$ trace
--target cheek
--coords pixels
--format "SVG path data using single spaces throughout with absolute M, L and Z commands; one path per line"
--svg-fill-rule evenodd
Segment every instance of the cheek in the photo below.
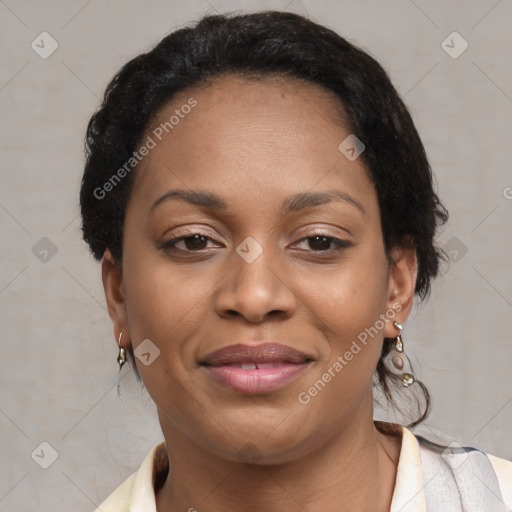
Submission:
M 344 286 L 331 293 L 323 293 L 322 298 L 315 301 L 315 308 L 312 312 L 311 321 L 321 333 L 317 341 L 318 345 L 324 347 L 322 360 L 318 362 L 311 378 L 300 391 L 299 400 L 301 404 L 310 403 L 312 414 L 322 415 L 327 408 L 331 409 L 333 422 L 342 421 L 359 410 L 368 406 L 373 384 L 373 378 L 382 349 L 382 333 L 380 316 L 385 313 L 385 302 L 380 294 L 376 292 L 376 286 L 382 286 L 377 279 L 368 281 L 374 286 L 359 286 L 359 281 L 354 280 L 349 286 L 350 278 L 342 282 Z M 336 286 L 335 282 L 331 281 L 331 286 Z
M 169 390 L 176 390 L 193 385 L 190 381 L 195 362 L 194 345 L 189 343 L 205 320 L 205 302 L 208 290 L 208 282 L 198 279 L 198 274 L 192 275 L 184 269 L 173 268 L 163 259 L 144 258 L 139 251 L 138 258 L 127 258 L 125 275 L 129 276 L 125 286 L 128 323 L 134 351 L 137 355 L 137 347 L 148 338 L 159 350 L 157 358 L 147 366 L 140 360 L 136 360 L 139 373 L 147 390 L 156 404 L 173 403 L 172 407 L 186 411 L 187 396 L 180 393 L 169 394 Z
M 208 282 L 208 273 L 192 272 L 184 267 L 178 268 L 172 267 L 162 259 L 145 259 L 141 257 L 126 263 L 126 270 L 127 280 L 125 285 L 126 293 L 127 313 L 132 335 L 135 340 L 151 337 L 162 342 L 177 333 L 182 332 L 190 325 L 198 325 L 199 316 L 207 298 L 208 290 L 212 288 L 213 283 Z M 201 275 L 202 279 L 197 278 Z
M 337 331 L 346 330 L 360 329 L 368 326 L 368 322 L 375 323 L 375 317 L 382 313 L 387 301 L 387 266 L 384 259 L 375 257 L 365 258 L 364 253 L 355 253 L 350 258 L 340 264 L 329 273 L 317 272 L 314 279 L 304 279 L 304 294 L 307 298 L 310 305 L 319 315 L 323 312 L 329 320 L 329 325 L 338 325 Z
M 340 265 L 332 274 L 305 284 L 303 291 L 304 302 L 308 305 L 312 321 L 324 337 L 323 344 L 327 347 L 325 364 L 322 371 L 331 366 L 339 357 L 343 358 L 343 374 L 359 375 L 364 379 L 370 378 L 373 374 L 381 353 L 383 321 L 380 316 L 386 313 L 387 297 L 387 264 L 385 258 L 365 258 L 364 251 L 344 265 Z M 388 322 L 392 320 L 386 317 Z

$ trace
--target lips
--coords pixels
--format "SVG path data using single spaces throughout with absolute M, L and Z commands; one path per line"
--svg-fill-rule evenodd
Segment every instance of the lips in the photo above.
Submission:
M 236 365 L 241 367 L 243 365 L 254 365 L 250 368 L 245 369 L 265 368 L 263 365 L 280 365 L 288 363 L 300 364 L 311 361 L 313 359 L 305 353 L 284 345 L 276 343 L 265 343 L 257 345 L 234 344 L 217 350 L 207 355 L 201 362 L 201 364 L 212 366 Z M 273 366 L 266 366 L 269 368 Z
M 251 395 L 269 393 L 277 390 L 299 377 L 313 360 L 307 354 L 287 346 L 275 343 L 265 343 L 254 346 L 240 344 L 228 346 L 208 354 L 200 363 L 214 381 L 236 392 Z

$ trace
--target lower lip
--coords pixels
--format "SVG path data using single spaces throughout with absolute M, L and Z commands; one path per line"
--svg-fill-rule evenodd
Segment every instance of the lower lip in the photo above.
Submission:
M 230 388 L 236 391 L 247 394 L 256 394 L 272 392 L 279 389 L 299 376 L 305 370 L 309 363 L 295 364 L 291 363 L 277 367 L 264 369 L 243 370 L 239 367 L 233 366 L 204 366 L 209 373 L 215 378 Z

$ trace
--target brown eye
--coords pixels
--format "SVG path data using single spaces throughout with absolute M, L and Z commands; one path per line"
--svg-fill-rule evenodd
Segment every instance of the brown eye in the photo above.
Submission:
M 318 235 L 312 235 L 304 238 L 299 241 L 299 243 L 307 241 L 310 250 L 314 252 L 334 252 L 339 251 L 343 249 L 351 247 L 352 244 L 348 241 L 339 239 L 335 237 L 320 234 Z
M 330 247 L 332 242 L 332 238 L 324 236 L 316 236 L 312 237 L 308 238 L 310 248 L 321 251 L 328 250 Z
M 206 248 L 208 238 L 199 234 L 188 237 L 184 237 L 180 240 L 184 242 L 186 248 L 189 250 L 198 250 Z
M 209 249 L 208 244 L 209 241 L 215 242 L 214 240 L 207 236 L 200 233 L 193 233 L 187 236 L 180 236 L 165 242 L 160 245 L 160 248 L 169 252 L 179 252 L 190 253 L 202 251 Z

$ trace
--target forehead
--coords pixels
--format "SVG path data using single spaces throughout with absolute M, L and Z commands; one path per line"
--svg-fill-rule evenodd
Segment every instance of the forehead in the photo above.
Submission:
M 299 80 L 277 77 L 250 79 L 229 75 L 212 80 L 208 84 L 182 91 L 159 111 L 146 130 L 143 140 L 152 139 L 155 145 L 139 164 L 136 173 L 136 185 L 134 189 L 144 202 L 153 201 L 158 193 L 172 187 L 217 190 L 250 201 L 256 194 L 270 201 L 277 191 L 303 192 L 318 188 L 327 189 L 341 184 L 361 194 L 367 188 L 373 189 L 361 159 L 350 161 L 339 151 L 338 146 L 351 133 L 346 125 L 342 106 L 334 95 L 320 86 Z
M 275 74 L 261 75 L 240 75 L 228 73 L 206 79 L 195 86 L 177 94 L 169 104 L 170 107 L 183 103 L 190 95 L 201 96 L 204 109 L 209 109 L 214 105 L 218 107 L 225 106 L 235 107 L 247 111 L 263 107 L 277 112 L 293 104 L 302 114 L 311 109 L 324 118 L 326 122 L 339 123 L 344 121 L 342 104 L 335 94 L 327 89 L 310 81 L 296 77 Z

